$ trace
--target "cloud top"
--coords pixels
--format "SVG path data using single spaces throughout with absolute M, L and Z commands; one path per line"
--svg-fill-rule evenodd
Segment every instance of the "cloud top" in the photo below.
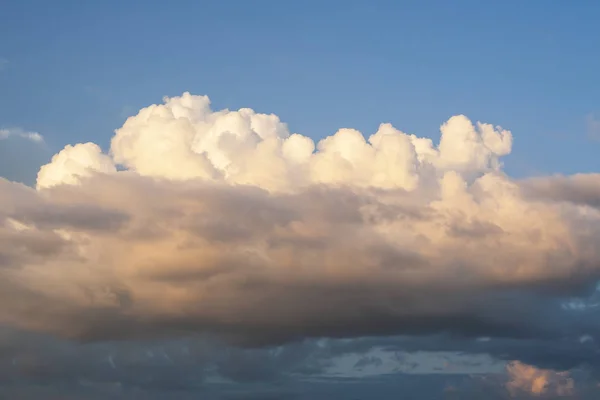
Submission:
M 360 132 L 352 129 L 343 129 L 315 144 L 311 138 L 298 134 L 291 134 L 287 126 L 275 115 L 258 113 L 251 109 L 211 111 L 209 97 L 184 93 L 181 97 L 165 98 L 164 104 L 148 106 L 127 120 L 112 139 L 110 152 L 113 162 L 144 176 L 174 180 L 205 179 L 235 184 L 248 184 L 275 191 L 289 191 L 315 184 L 347 185 L 388 189 L 416 190 L 420 180 L 431 178 L 436 172 L 457 171 L 468 176 L 498 170 L 500 166 L 499 158 L 511 152 L 512 138 L 511 132 L 485 124 L 474 124 L 463 115 L 452 117 L 441 128 L 442 136 L 439 146 L 434 146 L 431 140 L 403 133 L 389 124 L 382 124 L 377 131 L 366 140 Z M 85 168 L 103 172 L 113 171 L 109 159 L 91 144 L 65 148 L 46 169 L 53 168 L 53 164 L 62 164 L 78 152 L 91 163 Z M 46 187 L 62 182 L 41 174 L 37 186 Z M 72 175 L 65 174 L 65 181 L 70 184 Z

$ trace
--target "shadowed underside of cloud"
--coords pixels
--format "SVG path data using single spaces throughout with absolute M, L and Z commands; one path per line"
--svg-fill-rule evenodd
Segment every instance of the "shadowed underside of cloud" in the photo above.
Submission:
M 133 339 L 204 334 L 243 346 L 274 345 L 306 338 L 449 334 L 473 338 L 485 336 L 521 343 L 525 341 L 579 341 L 583 336 L 595 339 L 599 333 L 594 289 L 600 273 L 600 197 L 598 176 L 546 177 L 517 182 L 502 173 L 500 158 L 512 150 L 511 132 L 456 115 L 442 125 L 439 145 L 384 124 L 366 140 L 360 132 L 345 128 L 315 144 L 309 137 L 293 134 L 276 116 L 257 113 L 250 109 L 212 111 L 207 97 L 185 94 L 141 110 L 116 131 L 108 155 L 92 142 L 66 147 L 39 171 L 36 189 L 2 179 L 0 188 L 0 323 L 85 340 Z
M 579 293 L 595 273 L 595 258 L 584 259 L 586 250 L 595 256 L 594 247 L 580 249 L 561 242 L 575 239 L 568 225 L 560 226 L 560 213 L 541 203 L 537 209 L 556 221 L 551 233 L 534 226 L 546 222 L 524 217 L 508 223 L 497 218 L 502 209 L 488 210 L 487 219 L 472 223 L 464 213 L 457 219 L 448 216 L 444 198 L 420 207 L 420 195 L 403 191 L 391 193 L 344 187 L 313 186 L 291 193 L 270 192 L 251 186 L 230 186 L 219 183 L 158 181 L 128 173 L 89 177 L 77 186 L 60 186 L 41 192 L 5 181 L 1 183 L 1 202 L 5 224 L 1 229 L 2 241 L 4 296 L 22 301 L 5 303 L 0 313 L 4 321 L 84 339 L 130 338 L 148 334 L 175 335 L 187 332 L 213 333 L 244 344 L 268 344 L 308 337 L 416 334 L 445 331 L 475 336 L 554 337 L 586 329 L 586 319 L 559 307 L 558 299 Z M 539 235 L 557 235 L 544 241 Z M 477 234 L 464 233 L 476 228 Z

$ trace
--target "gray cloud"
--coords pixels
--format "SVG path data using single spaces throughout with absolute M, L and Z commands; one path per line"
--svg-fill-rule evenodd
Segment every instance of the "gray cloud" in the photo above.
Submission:
M 470 399 L 489 398 L 506 400 L 510 398 L 527 399 L 540 397 L 521 392 L 514 396 L 504 387 L 510 378 L 502 374 L 467 375 L 463 374 L 409 374 L 399 373 L 368 378 L 319 378 L 319 369 L 305 371 L 300 367 L 316 361 L 324 365 L 336 354 L 346 354 L 351 349 L 341 350 L 328 347 L 334 343 L 318 345 L 314 343 L 291 344 L 279 349 L 242 350 L 233 348 L 225 349 L 213 343 L 193 340 L 145 343 L 128 343 L 124 342 L 88 345 L 75 345 L 42 337 L 28 338 L 14 341 L 13 353 L 4 351 L 0 360 L 0 375 L 3 381 L 0 394 L 22 398 L 61 398 L 94 399 L 107 395 L 111 398 L 190 399 L 199 397 L 213 399 L 290 399 L 369 398 L 378 400 L 393 399 L 401 395 L 410 399 Z M 595 394 L 593 383 L 585 373 L 574 371 L 571 375 L 576 382 L 576 399 L 593 399 Z M 221 383 L 214 380 L 215 373 L 228 381 Z M 542 398 L 557 398 L 551 392 Z
M 522 182 L 522 186 L 524 194 L 535 198 L 545 199 L 551 201 L 560 201 L 569 202 L 580 205 L 587 205 L 596 208 L 600 208 L 600 190 L 599 186 L 600 178 L 600 174 L 575 174 L 577 175 L 566 176 L 558 175 L 551 177 L 530 178 Z
M 124 173 L 116 176 L 96 176 L 78 186 L 61 186 L 42 193 L 4 180 L 1 200 L 7 225 L 0 232 L 4 238 L 0 250 L 4 261 L 3 280 L 10 283 L 10 298 L 24 298 L 2 307 L 5 320 L 23 327 L 53 332 L 84 340 L 96 340 L 175 336 L 199 333 L 215 335 L 245 346 L 276 344 L 311 337 L 356 337 L 368 335 L 423 334 L 445 332 L 472 337 L 540 338 L 576 337 L 597 332 L 599 327 L 585 316 L 560 307 L 571 297 L 585 296 L 597 276 L 595 259 L 555 256 L 541 268 L 561 270 L 563 261 L 581 263 L 560 273 L 543 275 L 540 269 L 532 280 L 503 280 L 490 276 L 483 265 L 491 254 L 475 247 L 468 258 L 449 248 L 443 260 L 434 258 L 415 248 L 394 246 L 376 229 L 388 220 L 416 227 L 447 219 L 436 210 L 424 208 L 415 213 L 411 206 L 415 200 L 409 193 L 395 193 L 394 209 L 369 191 L 347 188 L 315 187 L 295 193 L 276 194 L 252 187 L 158 181 Z M 507 232 L 477 221 L 464 225 L 452 217 L 447 227 L 451 240 L 468 240 L 486 246 L 488 241 L 506 237 Z

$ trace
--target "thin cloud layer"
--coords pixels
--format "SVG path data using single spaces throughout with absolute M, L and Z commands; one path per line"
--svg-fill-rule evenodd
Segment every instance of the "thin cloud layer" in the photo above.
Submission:
M 143 109 L 116 131 L 108 155 L 93 143 L 68 146 L 39 171 L 36 190 L 8 181 L 0 181 L 0 275 L 0 322 L 86 340 L 136 338 L 203 333 L 244 345 L 276 344 L 308 337 L 352 337 L 376 335 L 450 333 L 476 337 L 544 338 L 597 336 L 599 327 L 589 316 L 593 308 L 572 309 L 563 305 L 592 294 L 600 271 L 600 211 L 588 200 L 579 202 L 551 195 L 554 191 L 538 191 L 501 173 L 501 158 L 512 150 L 511 132 L 456 115 L 442 125 L 439 145 L 384 124 L 366 140 L 357 130 L 343 129 L 315 144 L 311 138 L 290 132 L 277 116 L 257 113 L 251 109 L 211 111 L 208 97 L 186 94 Z M 560 181 L 547 177 L 550 188 L 560 188 Z
M 0 140 L 7 139 L 10 137 L 17 137 L 28 140 L 32 142 L 39 143 L 43 143 L 44 139 L 42 135 L 36 132 L 31 132 L 18 128 L 12 128 L 10 129 L 0 129 Z M 0 64 L 1 66 L 1 59 Z

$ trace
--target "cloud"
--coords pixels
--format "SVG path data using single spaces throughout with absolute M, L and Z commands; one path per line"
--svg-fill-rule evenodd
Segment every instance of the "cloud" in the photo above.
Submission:
M 155 341 L 112 341 L 85 343 L 75 343 L 46 335 L 0 328 L 0 375 L 3 379 L 0 395 L 12 398 L 109 398 L 191 399 L 200 397 L 210 399 L 285 398 L 304 399 L 353 398 L 395 399 L 401 392 L 408 399 L 463 399 L 556 398 L 559 393 L 570 393 L 578 399 L 593 399 L 597 397 L 597 387 L 592 379 L 579 371 L 554 371 L 520 362 L 511 362 L 508 368 L 501 368 L 504 363 L 484 355 L 494 341 L 481 342 L 471 341 L 478 349 L 470 348 L 463 341 L 461 351 L 444 352 L 424 350 L 413 351 L 410 346 L 427 349 L 426 338 L 430 346 L 446 346 L 457 338 L 446 337 L 334 339 L 307 340 L 263 348 L 240 348 L 223 346 L 221 342 L 195 335 L 184 338 Z M 543 394 L 532 394 L 531 389 L 540 377 L 545 381 L 534 386 L 543 389 Z M 551 352 L 551 346 L 544 350 L 536 349 L 539 354 Z M 597 356 L 587 347 L 591 359 Z M 504 343 L 497 348 L 510 349 Z
M 349 337 L 449 333 L 472 338 L 485 337 L 524 340 L 595 337 L 600 333 L 596 308 L 586 306 L 578 310 L 562 306 L 576 300 L 585 305 L 600 275 L 600 211 L 592 205 L 596 194 L 585 192 L 584 201 L 557 196 L 559 182 L 549 177 L 551 190 L 535 191 L 531 182 L 513 180 L 502 172 L 501 157 L 511 152 L 512 134 L 504 129 L 456 115 L 442 125 L 440 144 L 403 132 L 386 123 L 367 139 L 357 130 L 343 129 L 315 144 L 311 138 L 291 132 L 276 115 L 262 114 L 249 109 L 212 111 L 208 97 L 185 94 L 141 110 L 116 131 L 107 155 L 93 142 L 66 147 L 39 171 L 36 190 L 5 180 L 0 182 L 0 301 L 0 323 L 85 340 L 156 338 L 204 334 L 244 346 L 274 345 L 315 337 Z
M 574 382 L 567 371 L 558 372 L 551 370 L 540 369 L 517 361 L 508 365 L 507 369 L 510 379 L 506 386 L 513 396 L 521 391 L 538 396 L 548 394 L 562 397 L 571 395 L 574 391 Z
M 327 341 L 307 341 L 269 349 L 244 349 L 224 347 L 217 342 L 203 340 L 197 337 L 159 342 L 116 342 L 77 344 L 38 334 L 16 331 L 4 328 L 0 332 L 0 373 L 5 383 L 0 390 L 1 395 L 16 383 L 31 388 L 39 387 L 62 388 L 62 399 L 68 391 L 85 389 L 114 396 L 132 395 L 137 390 L 144 394 L 150 392 L 163 398 L 175 395 L 179 399 L 188 392 L 191 398 L 193 394 L 203 393 L 209 398 L 213 390 L 221 394 L 213 397 L 221 399 L 229 392 L 237 392 L 240 398 L 261 397 L 265 392 L 285 391 L 298 394 L 311 389 L 309 382 L 318 380 L 323 370 L 331 365 L 331 356 L 352 349 L 347 345 L 344 350 L 335 350 L 335 344 Z M 395 374 L 395 380 L 408 380 L 401 374 Z M 325 378 L 320 381 L 335 384 L 337 380 Z M 299 398 L 312 398 L 309 394 Z M 440 388 L 444 381 L 435 384 Z M 18 392 L 25 392 L 24 388 L 19 388 Z M 139 398 L 148 398 L 138 393 Z
M 0 72 L 4 70 L 8 66 L 9 62 L 7 59 L 0 57 Z
M 57 184 L 74 184 L 79 182 L 80 178 L 89 176 L 93 172 L 109 173 L 116 172 L 116 168 L 110 158 L 102 153 L 100 147 L 93 143 L 86 143 L 73 146 L 69 145 L 57 154 L 53 156 L 51 162 L 41 167 L 38 173 L 37 186 L 39 188 L 51 187 Z
M 224 347 L 220 343 L 196 337 L 156 342 L 126 341 L 81 344 L 69 342 L 43 335 L 2 328 L 0 332 L 0 374 L 3 379 L 0 395 L 12 398 L 111 398 L 190 399 L 199 397 L 213 399 L 285 398 L 306 399 L 348 398 L 349 394 L 362 398 L 390 399 L 396 398 L 399 390 L 409 399 L 441 398 L 445 387 L 449 384 L 457 386 L 468 377 L 464 375 L 411 374 L 399 372 L 379 376 L 364 374 L 359 378 L 328 377 L 323 374 L 345 356 L 369 356 L 368 352 L 346 341 L 334 340 L 304 341 L 273 348 L 247 349 Z M 427 363 L 427 356 L 412 356 L 406 355 L 409 362 Z M 459 394 L 464 394 L 464 389 L 459 387 Z M 471 382 L 471 387 L 477 386 L 477 382 Z M 366 367 L 364 363 L 358 369 Z M 493 392 L 493 387 L 486 391 Z
M 290 133 L 287 127 L 277 116 L 257 113 L 250 109 L 211 111 L 208 97 L 185 94 L 180 97 L 166 98 L 164 105 L 155 105 L 142 109 L 136 116 L 129 118 L 112 139 L 111 153 L 115 162 L 141 175 L 178 180 L 195 179 L 214 179 L 233 184 L 249 184 L 272 190 L 290 190 L 313 184 L 344 184 L 351 181 L 354 186 L 367 187 L 414 189 L 420 177 L 425 179 L 428 174 L 423 169 L 448 170 L 475 173 L 496 170 L 501 166 L 497 158 L 510 152 L 512 141 L 510 132 L 484 124 L 473 125 L 465 116 L 452 117 L 442 128 L 442 138 L 439 148 L 435 148 L 431 140 L 402 133 L 389 124 L 382 124 L 377 132 L 366 141 L 360 132 L 352 129 L 342 129 L 332 136 L 322 140 L 316 145 L 309 137 Z M 44 178 L 38 184 L 45 185 Z
M 550 177 L 544 177 L 530 178 L 522 182 L 521 186 L 524 193 L 529 196 L 540 199 L 546 199 L 550 201 L 576 204 L 585 207 L 600 208 L 600 189 L 598 185 L 600 182 L 600 174 L 596 173 L 578 174 L 568 176 L 558 175 Z
M 32 132 L 26 131 L 20 128 L 11 128 L 9 129 L 0 129 L 0 140 L 7 139 L 10 137 L 17 137 L 25 139 L 35 143 L 42 143 L 44 140 L 43 136 L 36 132 Z

